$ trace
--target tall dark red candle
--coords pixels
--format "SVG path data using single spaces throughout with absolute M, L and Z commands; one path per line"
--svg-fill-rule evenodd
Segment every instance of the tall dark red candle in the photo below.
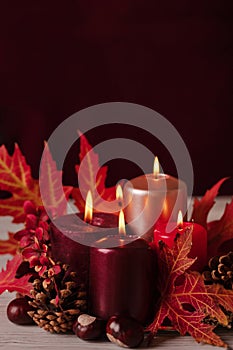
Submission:
M 155 292 L 156 266 L 156 259 L 155 252 L 145 240 L 141 239 L 137 239 L 132 242 L 132 238 L 125 236 L 116 236 L 112 237 L 108 237 L 105 241 L 107 247 L 114 246 L 114 248 L 102 248 L 92 247 L 90 254 L 90 272 L 89 283 L 90 287 L 89 294 L 91 313 L 101 318 L 106 320 L 113 315 L 123 315 L 132 317 L 144 324 L 150 321 L 152 315 Z M 117 242 L 119 246 L 116 247 Z M 125 244 L 131 241 L 131 243 Z

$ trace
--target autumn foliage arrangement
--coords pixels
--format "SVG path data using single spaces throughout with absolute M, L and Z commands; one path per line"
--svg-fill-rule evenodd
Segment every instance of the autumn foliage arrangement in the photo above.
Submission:
M 58 170 L 56 164 L 51 155 L 48 145 L 46 143 L 41 165 L 41 182 L 49 178 L 49 184 L 47 194 L 42 203 L 39 184 L 38 180 L 33 179 L 30 167 L 16 144 L 13 155 L 9 155 L 4 145 L 0 147 L 0 191 L 5 191 L 10 195 L 5 199 L 0 199 L 0 216 L 11 215 L 14 223 L 24 223 L 24 228 L 16 233 L 8 232 L 8 240 L 0 240 L 0 254 L 10 254 L 14 257 L 7 264 L 0 274 L 0 294 L 7 290 L 11 292 L 15 291 L 32 298 L 32 289 L 36 300 L 33 305 L 41 310 L 32 311 L 33 318 L 37 324 L 50 331 L 65 332 L 71 330 L 74 317 L 84 310 L 86 306 L 85 294 L 75 277 L 68 267 L 53 260 L 49 235 L 50 223 L 49 218 L 43 207 L 50 208 L 51 212 L 54 217 L 66 214 L 66 201 L 71 195 L 78 210 L 83 211 L 84 202 L 79 189 L 68 186 L 63 186 L 63 193 L 57 192 L 57 183 L 62 177 L 62 171 Z M 216 326 L 230 327 L 232 322 L 233 308 L 233 288 L 226 288 L 221 279 L 208 283 L 202 274 L 190 270 L 194 260 L 187 257 L 191 248 L 192 232 L 188 229 L 183 236 L 178 236 L 172 249 L 161 243 L 158 255 L 159 272 L 158 287 L 160 295 L 153 322 L 146 329 L 149 335 L 148 339 L 153 338 L 164 324 L 168 320 L 181 335 L 189 334 L 198 342 L 202 342 L 218 346 L 227 347 L 223 340 L 214 332 Z M 226 207 L 221 219 L 210 222 L 207 221 L 208 215 L 215 202 L 215 198 L 222 184 L 227 179 L 222 179 L 206 193 L 202 199 L 195 199 L 191 219 L 205 227 L 208 232 L 208 253 L 209 259 L 220 256 L 224 245 L 233 238 L 233 199 Z M 99 168 L 99 160 L 85 136 L 81 134 L 80 155 L 80 164 L 85 157 L 84 170 L 82 174 L 83 194 L 89 190 L 93 193 L 97 183 L 97 191 L 102 198 L 110 201 L 115 199 L 115 187 L 106 188 L 105 183 L 108 170 L 106 166 Z M 60 327 L 57 320 L 63 317 L 64 321 Z M 94 206 L 98 207 L 98 198 L 94 198 Z M 76 171 L 78 175 L 80 165 L 76 165 Z M 227 272 L 229 278 L 233 280 L 231 267 L 231 275 Z M 55 326 L 51 328 L 51 319 Z M 67 308 L 68 304 L 73 306 Z

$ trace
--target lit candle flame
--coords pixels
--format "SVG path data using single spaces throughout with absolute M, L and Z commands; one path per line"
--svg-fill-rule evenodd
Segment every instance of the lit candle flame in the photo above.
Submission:
M 93 217 L 93 201 L 91 191 L 89 190 L 86 197 L 85 210 L 84 217 L 84 221 L 87 222 L 91 222 Z
M 153 173 L 156 179 L 157 179 L 160 171 L 160 167 L 158 159 L 158 158 L 156 155 L 154 162 Z
M 116 192 L 116 198 L 118 201 L 119 206 L 122 206 L 123 197 L 123 193 L 121 185 L 117 185 Z
M 181 210 L 179 210 L 178 215 L 177 221 L 177 225 L 178 229 L 182 229 L 183 227 L 183 215 Z
M 123 210 L 120 210 L 119 217 L 119 234 L 124 235 L 126 235 L 125 223 L 124 214 Z

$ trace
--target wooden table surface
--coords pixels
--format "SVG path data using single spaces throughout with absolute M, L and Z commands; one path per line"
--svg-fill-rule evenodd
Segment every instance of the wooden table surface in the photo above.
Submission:
M 74 335 L 64 335 L 50 334 L 36 326 L 18 326 L 10 322 L 6 315 L 7 304 L 14 298 L 14 292 L 13 294 L 6 292 L 0 296 L 0 349 L 4 349 L 8 350 L 15 349 L 23 349 L 27 350 L 32 349 L 34 350 L 41 349 L 59 350 L 64 349 L 95 349 L 108 350 L 121 349 L 107 341 L 91 342 L 83 342 Z M 193 338 L 189 336 L 182 337 L 177 332 L 160 332 L 154 340 L 150 348 L 161 348 L 169 350 L 184 349 L 191 350 L 200 349 L 204 346 L 205 350 L 221 349 L 212 346 L 199 344 L 195 342 Z M 0 217 L 0 238 L 3 239 L 7 237 L 7 231 L 14 232 L 20 229 L 20 225 L 11 224 L 11 217 Z M 219 197 L 215 206 L 212 210 L 209 219 L 212 220 L 220 217 L 225 207 L 225 203 L 230 201 L 230 197 Z M 221 330 L 217 332 L 227 343 L 233 347 L 233 330 Z M 0 266 L 5 266 L 6 261 L 12 257 L 10 256 L 0 256 Z M 140 348 L 144 349 L 146 348 L 143 344 Z

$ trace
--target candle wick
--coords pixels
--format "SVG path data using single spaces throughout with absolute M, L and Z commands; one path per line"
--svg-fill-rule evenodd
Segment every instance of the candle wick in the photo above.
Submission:
M 120 247 L 123 247 L 124 245 L 124 239 L 120 239 Z

